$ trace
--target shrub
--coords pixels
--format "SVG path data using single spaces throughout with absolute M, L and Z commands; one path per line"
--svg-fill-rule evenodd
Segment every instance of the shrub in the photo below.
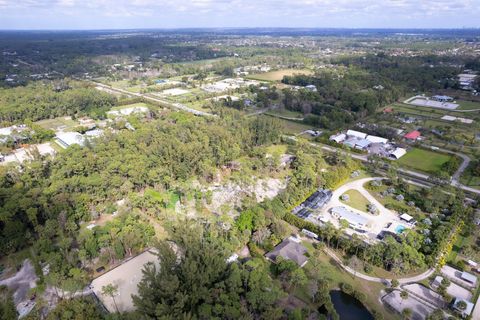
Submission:
M 366 301 L 367 297 L 365 293 L 358 291 L 355 290 L 353 293 L 353 296 L 358 300 L 363 303 Z
M 353 289 L 352 285 L 351 285 L 348 283 L 342 283 L 340 287 L 343 292 L 350 295 L 351 294 L 352 294 L 354 290 Z
M 365 264 L 364 269 L 365 272 L 367 273 L 371 273 L 373 270 L 372 266 L 369 264 Z

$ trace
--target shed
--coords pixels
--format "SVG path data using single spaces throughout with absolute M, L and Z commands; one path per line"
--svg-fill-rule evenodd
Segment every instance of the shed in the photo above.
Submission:
M 344 141 L 346 139 L 346 135 L 343 133 L 339 134 L 330 136 L 329 140 L 332 141 L 337 142 L 335 143 L 340 143 Z

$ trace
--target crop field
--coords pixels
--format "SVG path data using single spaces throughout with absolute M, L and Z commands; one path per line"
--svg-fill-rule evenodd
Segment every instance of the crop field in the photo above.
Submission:
M 249 75 L 248 78 L 256 80 L 265 81 L 280 81 L 282 80 L 284 76 L 291 76 L 297 74 L 301 74 L 310 75 L 314 72 L 308 69 L 282 69 L 280 70 L 272 71 L 260 74 Z
M 435 152 L 416 148 L 413 148 L 404 156 L 397 161 L 402 166 L 421 171 L 428 173 L 433 173 L 437 172 L 441 169 L 444 164 L 450 160 L 452 156 L 450 155 Z

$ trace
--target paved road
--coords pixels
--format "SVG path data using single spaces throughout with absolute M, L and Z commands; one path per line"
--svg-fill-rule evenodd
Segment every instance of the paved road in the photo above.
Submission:
M 462 164 L 454 175 L 457 179 L 452 178 L 451 185 L 466 191 L 480 195 L 480 190 L 466 186 L 460 183 L 458 179 L 466 168 L 470 162 L 470 158 L 464 154 L 458 153 L 452 151 L 448 151 L 448 153 L 456 154 L 464 160 Z M 359 154 L 355 153 L 351 153 L 345 150 L 338 148 L 321 144 L 314 143 L 310 142 L 310 145 L 317 147 L 329 152 L 339 152 L 342 154 L 350 155 L 353 158 L 364 162 L 368 162 L 368 155 Z M 411 176 L 422 180 L 429 181 L 430 177 L 429 175 L 406 169 L 400 168 L 397 171 L 407 174 Z M 284 136 L 285 138 L 296 141 L 298 139 L 293 136 Z M 444 151 L 444 148 L 439 150 Z
M 121 89 L 117 88 L 98 82 L 94 82 L 95 85 L 102 88 L 115 92 L 116 92 L 130 96 L 138 97 L 165 105 L 175 109 L 180 110 L 201 116 L 209 116 L 214 117 L 217 116 L 210 113 L 205 112 L 190 108 L 182 104 L 178 103 L 173 103 L 169 101 L 163 99 L 150 96 L 145 94 L 139 93 L 134 93 Z
M 346 271 L 355 276 L 364 280 L 372 282 L 376 282 L 386 284 L 390 284 L 392 279 L 388 279 L 370 276 L 356 271 L 350 267 L 343 264 L 342 260 L 335 255 L 330 249 L 326 248 L 323 250 L 334 260 Z M 404 284 L 416 282 L 419 282 L 431 276 L 435 272 L 435 268 L 431 268 L 421 274 L 415 276 L 397 279 L 400 284 Z

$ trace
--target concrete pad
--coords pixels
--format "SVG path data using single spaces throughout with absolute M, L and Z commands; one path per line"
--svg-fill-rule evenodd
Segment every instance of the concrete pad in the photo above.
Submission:
M 473 295 L 470 291 L 460 286 L 455 283 L 451 282 L 451 283 L 447 288 L 447 292 L 450 296 L 460 298 L 469 301 L 471 301 Z M 432 282 L 431 284 L 432 288 L 437 289 L 440 285 L 443 278 L 442 276 L 437 276 Z
M 422 301 L 410 295 L 407 299 L 403 299 L 399 296 L 401 291 L 395 290 L 382 298 L 382 301 L 399 313 L 400 313 L 406 308 L 412 309 L 412 320 L 421 320 L 425 319 L 428 315 L 434 311 L 434 309 L 426 304 Z
M 92 281 L 91 286 L 93 291 L 98 298 L 109 312 L 116 312 L 115 305 L 112 298 L 102 294 L 102 287 L 111 284 L 118 286 L 118 292 L 115 297 L 115 301 L 118 308 L 119 312 L 126 312 L 135 310 L 133 303 L 132 296 L 138 294 L 138 289 L 137 287 L 143 276 L 142 271 L 145 264 L 152 262 L 158 267 L 159 263 L 154 250 L 153 250 L 148 250 L 128 260 L 117 267 L 98 277 Z

